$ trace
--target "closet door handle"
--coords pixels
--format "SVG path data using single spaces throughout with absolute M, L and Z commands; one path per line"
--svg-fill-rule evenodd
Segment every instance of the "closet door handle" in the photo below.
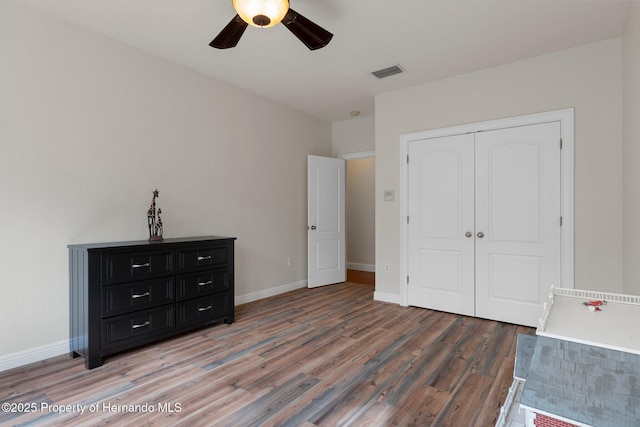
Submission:
M 484 237 L 484 233 L 482 232 L 478 232 L 477 235 L 478 238 L 482 238 Z
M 465 237 L 470 238 L 473 236 L 472 232 L 468 231 L 465 233 Z

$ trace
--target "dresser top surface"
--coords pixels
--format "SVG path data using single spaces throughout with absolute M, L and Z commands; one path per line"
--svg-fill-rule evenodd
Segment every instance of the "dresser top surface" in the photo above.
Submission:
M 131 241 L 108 242 L 77 244 L 72 244 L 68 245 L 68 249 L 101 249 L 127 247 L 145 247 L 164 246 L 177 244 L 206 242 L 211 241 L 233 240 L 237 239 L 235 237 L 215 236 L 196 236 L 194 237 L 168 238 L 160 241 L 139 240 Z

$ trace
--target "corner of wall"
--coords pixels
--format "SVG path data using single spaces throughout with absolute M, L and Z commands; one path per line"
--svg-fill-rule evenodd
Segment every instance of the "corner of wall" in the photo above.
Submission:
M 640 294 L 640 239 L 640 225 L 638 221 L 640 214 L 640 195 L 639 191 L 640 173 L 638 166 L 640 162 L 640 123 L 636 120 L 640 112 L 640 3 L 632 2 L 626 21 L 622 42 L 623 46 L 622 83 L 623 110 L 622 124 L 623 142 L 622 146 L 623 178 L 623 290 L 626 294 Z

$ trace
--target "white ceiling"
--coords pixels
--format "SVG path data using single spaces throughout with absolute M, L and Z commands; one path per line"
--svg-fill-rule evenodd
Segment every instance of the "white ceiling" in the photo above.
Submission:
M 630 1 L 615 0 L 291 0 L 291 8 L 335 34 L 333 40 L 323 49 L 310 51 L 282 25 L 269 29 L 248 28 L 236 48 L 220 51 L 207 45 L 235 14 L 230 0 L 20 0 L 80 26 L 115 39 L 235 86 L 240 87 L 330 122 L 350 119 L 350 111 L 357 110 L 363 115 L 374 114 L 374 95 L 426 82 L 487 68 L 571 47 L 621 36 Z M 371 75 L 371 71 L 398 64 L 407 72 L 380 80 Z

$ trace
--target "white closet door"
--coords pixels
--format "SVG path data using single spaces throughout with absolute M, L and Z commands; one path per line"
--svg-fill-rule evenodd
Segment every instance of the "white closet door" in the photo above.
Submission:
M 408 196 L 409 200 L 408 247 L 408 301 L 410 305 L 474 316 L 474 135 L 459 135 L 409 143 L 408 147 L 409 161 Z
M 476 316 L 535 327 L 551 285 L 561 285 L 561 215 L 560 122 L 548 123 L 477 133 L 475 171 L 476 201 Z

